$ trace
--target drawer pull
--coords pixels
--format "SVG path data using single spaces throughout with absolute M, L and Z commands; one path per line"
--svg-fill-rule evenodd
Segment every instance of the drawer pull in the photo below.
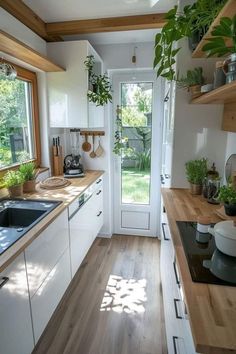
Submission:
M 174 261 L 173 264 L 174 271 L 176 282 L 176 283 L 180 288 L 180 280 L 179 280 L 176 266 L 176 261 Z
M 7 277 L 2 277 L 0 284 L 0 289 L 4 287 L 4 286 L 9 280 L 9 278 Z
M 97 215 L 98 218 L 102 213 L 102 211 L 100 211 Z
M 181 301 L 181 300 L 174 298 L 174 303 L 176 318 L 179 319 L 183 319 L 183 317 L 179 315 L 178 310 L 178 308 L 177 303 Z
M 102 179 L 100 179 L 95 183 L 97 184 L 101 183 Z
M 170 239 L 171 238 L 167 238 L 166 235 L 165 230 L 165 226 L 168 224 L 165 223 L 163 223 L 161 224 L 164 238 L 165 241 L 169 241 Z
M 174 354 L 178 354 L 177 350 L 177 346 L 176 342 L 178 339 L 178 337 L 177 336 L 173 336 L 173 340 Z
M 95 194 L 98 195 L 103 191 L 100 190 Z

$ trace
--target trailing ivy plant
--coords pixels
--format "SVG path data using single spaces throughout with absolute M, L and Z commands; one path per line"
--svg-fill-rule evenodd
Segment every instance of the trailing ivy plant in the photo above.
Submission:
M 183 12 L 179 12 L 177 5 L 166 14 L 166 23 L 162 29 L 162 31 L 155 36 L 155 47 L 154 68 L 157 68 L 157 77 L 161 76 L 170 81 L 175 80 L 176 76 L 175 72 L 176 56 L 181 49 L 178 45 L 178 41 L 183 38 L 191 38 L 193 34 L 197 31 L 205 32 L 209 27 L 227 0 L 198 0 L 192 5 L 188 5 L 184 7 Z
M 95 59 L 93 55 L 89 55 L 86 59 L 84 63 L 87 70 L 88 70 L 89 82 L 89 89 L 87 93 L 87 95 L 89 102 L 92 102 L 96 104 L 96 106 L 103 106 L 107 104 L 108 102 L 112 102 L 111 86 L 109 78 L 106 74 L 101 75 L 97 75 L 93 70 L 95 62 Z
M 219 25 L 215 26 L 212 32 L 211 31 L 212 38 L 207 39 L 208 43 L 203 46 L 202 50 L 206 52 L 208 56 L 216 56 L 221 57 L 227 54 L 231 54 L 236 53 L 236 14 L 232 19 L 227 17 L 222 17 L 220 21 Z M 230 47 L 227 42 L 228 39 L 231 39 L 231 43 Z

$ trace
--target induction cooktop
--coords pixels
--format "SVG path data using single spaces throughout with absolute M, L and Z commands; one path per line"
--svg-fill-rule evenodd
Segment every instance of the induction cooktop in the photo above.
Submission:
M 224 254 L 217 250 L 214 238 L 208 233 L 204 234 L 197 232 L 197 224 L 193 222 L 189 222 L 177 221 L 177 225 L 180 233 L 181 239 L 192 279 L 195 282 L 213 284 L 219 285 L 236 286 L 236 257 L 231 257 Z

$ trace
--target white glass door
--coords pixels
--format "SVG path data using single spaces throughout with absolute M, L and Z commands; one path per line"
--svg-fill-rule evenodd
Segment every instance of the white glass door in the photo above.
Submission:
M 162 107 L 160 86 L 153 73 L 141 72 L 133 74 L 115 74 L 113 77 L 114 101 L 114 123 L 119 117 L 121 126 L 121 138 L 123 145 L 120 156 L 115 156 L 114 197 L 114 211 L 115 233 L 149 236 L 158 236 L 160 193 L 160 178 L 161 140 L 161 123 Z

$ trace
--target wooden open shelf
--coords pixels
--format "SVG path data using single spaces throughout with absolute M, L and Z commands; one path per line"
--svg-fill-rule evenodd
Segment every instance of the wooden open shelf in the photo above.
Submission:
M 58 72 L 65 71 L 65 69 L 59 66 L 51 61 L 45 56 L 44 56 L 16 38 L 1 30 L 0 31 L 0 51 L 14 57 L 43 71 L 48 72 Z
M 191 101 L 192 104 L 222 104 L 231 102 L 235 102 L 236 94 L 236 80 L 232 82 L 224 85 L 216 89 L 204 94 L 201 96 L 196 98 Z
M 201 58 L 206 57 L 206 52 L 204 52 L 202 51 L 202 47 L 207 43 L 206 39 L 211 38 L 211 33 L 214 27 L 219 24 L 221 18 L 224 17 L 228 17 L 232 18 L 236 13 L 236 1 L 234 0 L 228 0 L 228 1 L 222 9 L 216 19 L 215 19 L 207 32 L 192 54 L 192 57 L 195 58 Z M 229 44 L 230 46 L 230 41 Z

